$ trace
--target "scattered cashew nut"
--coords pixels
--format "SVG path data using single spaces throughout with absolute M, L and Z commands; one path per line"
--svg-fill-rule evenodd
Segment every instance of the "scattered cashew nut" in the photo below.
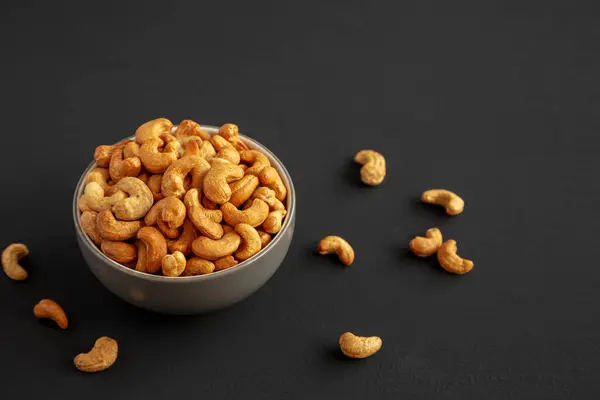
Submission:
M 440 205 L 444 207 L 448 215 L 454 216 L 459 214 L 463 212 L 465 204 L 464 200 L 455 193 L 447 190 L 441 189 L 433 189 L 424 192 L 421 197 L 421 200 L 426 203 Z
M 96 340 L 96 341 L 92 349 L 87 353 L 81 353 L 74 358 L 75 367 L 80 371 L 93 373 L 102 371 L 112 366 L 117 359 L 118 351 L 118 343 L 113 339 L 105 336 Z
M 19 264 L 19 260 L 28 255 L 29 251 L 26 245 L 17 243 L 8 246 L 2 253 L 2 264 L 5 274 L 11 279 L 20 281 L 25 280 L 28 276 L 27 271 Z
M 443 241 L 443 237 L 441 231 L 437 228 L 431 228 L 426 231 L 426 237 L 417 236 L 409 242 L 409 246 L 410 250 L 416 255 L 420 257 L 428 257 L 436 253 L 441 245 Z
M 340 336 L 339 343 L 341 351 L 349 358 L 360 359 L 366 358 L 375 354 L 382 348 L 382 339 L 376 336 L 366 337 L 357 336 L 350 332 L 346 332 Z
M 350 244 L 342 238 L 338 236 L 327 236 L 321 240 L 318 245 L 318 253 L 322 255 L 336 253 L 340 260 L 344 265 L 348 266 L 352 264 L 354 260 L 354 251 Z
M 361 180 L 366 184 L 372 186 L 378 185 L 382 183 L 386 174 L 386 165 L 385 158 L 378 152 L 371 150 L 361 150 L 354 156 L 354 161 L 362 165 L 360 173 L 361 173 Z
M 455 240 L 448 240 L 438 249 L 437 254 L 438 261 L 443 268 L 447 271 L 456 274 L 463 274 L 472 270 L 474 266 L 473 261 L 464 259 L 457 255 L 457 244 Z
M 39 319 L 43 319 L 47 318 L 53 321 L 63 330 L 68 328 L 68 319 L 65 312 L 61 306 L 53 300 L 49 299 L 43 299 L 35 305 L 33 311 L 35 316 Z

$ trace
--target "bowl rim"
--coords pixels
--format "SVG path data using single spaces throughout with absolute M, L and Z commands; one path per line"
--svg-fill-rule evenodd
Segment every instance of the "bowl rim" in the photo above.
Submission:
M 72 208 L 73 212 L 73 220 L 77 235 L 83 240 L 79 241 L 90 250 L 94 255 L 102 260 L 110 267 L 120 272 L 130 276 L 156 282 L 181 283 L 189 283 L 220 278 L 248 268 L 258 261 L 275 247 L 290 228 L 295 217 L 296 203 L 295 189 L 290 175 L 281 160 L 269 149 L 258 141 L 240 133 L 241 137 L 254 149 L 258 149 L 267 155 L 271 162 L 275 161 L 275 166 L 283 176 L 284 183 L 288 192 L 288 211 L 282 227 L 267 246 L 254 256 L 237 264 L 233 267 L 203 275 L 180 277 L 172 277 L 150 274 L 127 267 L 107 257 L 92 241 L 82 229 L 79 222 L 80 212 L 78 205 L 78 201 L 85 185 L 85 180 L 90 171 L 97 167 L 95 161 L 89 164 L 83 172 L 74 191 Z M 218 133 L 219 126 L 207 125 L 199 125 L 202 129 L 212 134 Z M 121 140 L 133 139 L 133 135 Z

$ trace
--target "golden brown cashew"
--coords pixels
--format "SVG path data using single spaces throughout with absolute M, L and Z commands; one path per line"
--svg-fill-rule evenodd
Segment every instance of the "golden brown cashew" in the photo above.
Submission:
M 258 233 L 261 239 L 261 248 L 265 248 L 271 241 L 272 240 L 272 236 L 264 231 L 260 230 L 257 230 Z
M 224 270 L 232 267 L 238 264 L 238 261 L 231 255 L 220 258 L 214 262 L 214 264 L 215 268 L 214 269 L 215 272 L 218 271 Z
M 140 159 L 136 156 L 134 157 L 124 158 L 124 148 L 115 149 L 112 154 L 109 166 L 109 170 L 110 176 L 115 183 L 127 176 L 130 177 L 135 177 L 140 174 L 142 166 Z M 133 142 L 128 144 L 138 145 Z
M 109 197 L 105 197 L 105 192 L 101 185 L 95 182 L 90 182 L 85 186 L 84 193 L 85 202 L 90 209 L 97 212 L 104 210 L 110 209 L 117 203 L 127 198 L 127 196 L 124 192 L 119 190 Z
M 209 160 L 216 156 L 216 151 L 212 144 L 208 140 L 203 142 L 202 143 L 199 148 L 198 153 L 197 155 L 208 160 Z
M 319 254 L 323 255 L 335 253 L 339 258 L 342 263 L 347 266 L 352 264 L 354 260 L 354 250 L 347 241 L 338 236 L 327 236 L 319 242 L 318 249 Z
M 206 196 L 202 196 L 201 203 L 203 207 L 209 210 L 217 210 L 219 209 L 219 205 L 209 200 Z
M 457 244 L 455 240 L 449 240 L 441 245 L 437 252 L 437 257 L 440 264 L 446 271 L 456 274 L 463 274 L 471 271 L 475 264 L 470 260 L 464 259 L 457 255 Z
M 163 173 L 168 167 L 172 163 L 177 160 L 179 153 L 179 149 L 177 148 L 164 147 L 164 151 L 160 153 L 159 149 L 164 145 L 164 141 L 159 138 L 151 139 L 141 145 L 139 153 L 139 157 L 144 167 L 150 172 L 156 174 Z M 180 143 L 176 141 L 171 143 Z
M 251 225 L 252 227 L 256 227 L 262 224 L 269 214 L 269 207 L 265 202 L 259 199 L 254 199 L 251 206 L 244 210 L 240 210 L 230 203 L 226 203 L 221 206 L 221 210 L 224 220 L 230 225 L 235 227 L 238 223 L 245 223 Z
M 117 221 L 110 210 L 105 210 L 98 213 L 97 217 L 96 226 L 97 231 L 102 238 L 114 241 L 125 241 L 136 236 L 142 225 L 141 221 Z
M 106 195 L 110 196 L 110 195 L 114 194 L 116 190 L 114 186 L 109 184 L 110 176 L 109 170 L 105 168 L 96 168 L 90 172 L 86 178 L 85 184 L 87 184 L 91 182 L 95 182 L 99 184 L 104 190 Z
M 386 172 L 386 167 L 385 158 L 378 152 L 371 150 L 362 150 L 357 153 L 354 158 L 354 161 L 362 165 L 361 172 L 361 179 L 365 184 L 373 186 L 381 184 L 385 178 Z
M 81 212 L 89 211 L 93 211 L 87 204 L 86 200 L 84 195 L 83 195 L 79 197 L 78 202 L 78 207 Z
M 261 184 L 270 188 L 275 191 L 276 198 L 281 201 L 285 200 L 287 190 L 280 177 L 276 169 L 272 167 L 268 166 L 268 167 L 263 168 L 259 175 L 259 177 Z
M 227 140 L 233 145 L 236 150 L 241 151 L 249 150 L 248 146 L 246 144 L 241 137 L 237 136 L 235 136 L 228 139 Z
M 246 150 L 240 152 L 240 160 L 246 164 L 251 165 L 246 171 L 246 175 L 254 175 L 258 177 L 261 171 L 266 167 L 271 165 L 270 161 L 264 154 L 259 151 L 255 150 Z
M 194 276 L 207 274 L 212 273 L 215 269 L 215 265 L 213 262 L 196 257 L 191 257 L 187 262 L 186 267 L 181 275 L 182 276 Z
M 366 337 L 357 336 L 349 332 L 346 332 L 340 336 L 339 342 L 341 351 L 348 357 L 358 359 L 366 358 L 373 355 L 380 350 L 382 346 L 382 342 L 381 338 L 376 336 Z
M 162 260 L 162 269 L 163 275 L 167 276 L 176 277 L 182 274 L 186 267 L 186 259 L 182 252 L 177 251 L 172 254 L 165 255 Z
M 28 255 L 29 251 L 26 245 L 18 243 L 8 246 L 2 253 L 2 264 L 5 274 L 11 279 L 20 281 L 25 280 L 28 276 L 27 271 L 18 263 L 20 259 Z
M 169 229 L 176 229 L 182 226 L 186 217 L 186 208 L 183 202 L 176 197 L 170 196 L 158 201 L 148 212 L 144 218 L 144 221 L 147 226 L 152 226 L 157 224 L 161 221 L 163 221 Z
M 250 198 L 259 184 L 259 179 L 255 176 L 251 175 L 247 175 L 239 180 L 231 183 L 229 185 L 232 192 L 229 202 L 235 206 L 239 207 L 246 201 Z
M 268 204 L 271 211 L 280 210 L 285 210 L 285 207 L 281 201 L 276 198 L 275 191 L 266 187 L 258 187 L 254 192 L 251 197 L 260 199 L 264 201 Z
M 146 172 L 144 172 L 137 176 L 138 180 L 139 179 L 147 185 L 148 181 L 150 177 L 148 173 Z
M 262 247 L 261 239 L 258 233 L 255 228 L 249 225 L 244 223 L 240 223 L 235 226 L 235 231 L 241 236 L 242 242 L 238 249 L 235 253 L 235 258 L 241 261 L 243 261 L 251 257 L 260 251 Z
M 162 174 L 156 174 L 158 175 L 153 175 L 149 177 L 147 184 L 148 187 L 152 193 L 155 201 L 158 201 L 164 198 L 163 194 L 162 196 L 161 188 L 163 176 Z
M 239 136 L 239 129 L 237 125 L 235 124 L 230 123 L 226 123 L 219 128 L 218 134 L 227 140 L 237 136 Z
M 101 241 L 101 250 L 106 256 L 119 263 L 126 264 L 137 260 L 138 250 L 136 246 L 125 242 L 119 241 L 111 241 L 105 239 Z
M 219 210 L 208 210 L 203 207 L 202 206 L 199 199 L 199 193 L 197 189 L 190 189 L 185 196 L 184 201 L 187 208 L 188 217 L 200 232 L 212 239 L 220 239 L 223 235 L 223 229 L 220 223 L 222 219 L 222 212 Z
M 147 122 L 138 127 L 135 134 L 136 138 L 136 142 L 141 145 L 150 140 L 156 139 L 166 134 L 170 134 L 171 129 L 173 126 L 172 122 L 165 118 L 158 118 Z
M 159 271 L 162 266 L 162 260 L 167 253 L 167 245 L 164 236 L 156 229 L 152 227 L 144 227 L 139 230 L 137 237 L 141 244 L 138 251 L 138 261 L 136 265 L 136 270 L 153 274 Z
M 202 143 L 200 139 L 195 139 L 197 140 L 187 140 L 185 143 L 184 148 L 184 152 L 183 156 L 200 156 L 200 147 L 201 143 Z
M 139 157 L 139 153 L 140 145 L 136 142 L 132 140 L 128 141 L 127 141 L 123 147 L 123 156 L 125 159 L 130 158 Z
M 267 217 L 263 224 L 263 227 L 265 231 L 271 234 L 275 234 L 279 232 L 282 227 L 282 223 L 283 219 L 287 213 L 286 209 L 283 209 L 270 212 Z
M 241 179 L 244 175 L 244 171 L 239 166 L 232 164 L 219 164 L 212 167 L 205 176 L 203 190 L 205 195 L 212 201 L 218 204 L 223 204 L 230 200 L 231 194 L 231 190 L 228 183 Z
M 233 164 L 239 164 L 240 160 L 240 156 L 238 151 L 234 148 L 232 144 L 224 138 L 218 135 L 214 135 L 211 139 L 213 146 L 217 152 L 216 157 L 228 161 Z
M 444 207 L 448 215 L 454 216 L 459 214 L 463 212 L 464 208 L 464 203 L 463 199 L 456 194 L 450 191 L 442 189 L 433 189 L 424 192 L 421 197 L 421 200 L 426 203 L 440 205 Z
M 229 232 L 220 239 L 218 240 L 213 240 L 205 236 L 201 236 L 194 240 L 192 244 L 192 250 L 196 256 L 212 261 L 232 254 L 237 250 L 241 242 L 241 238 L 239 234 L 235 232 Z
M 96 146 L 94 157 L 96 164 L 100 167 L 105 168 L 109 167 L 110 160 L 112 155 L 113 146 L 107 145 Z
M 97 218 L 98 213 L 94 211 L 84 211 L 80 216 L 80 224 L 82 229 L 98 247 L 100 245 L 103 239 L 100 235 L 97 230 L 96 224 Z
M 416 255 L 420 257 L 428 257 L 436 253 L 440 246 L 442 245 L 443 239 L 441 231 L 437 228 L 431 228 L 426 231 L 426 237 L 422 237 L 418 236 L 411 240 L 409 244 L 410 250 Z
M 43 319 L 47 318 L 53 321 L 63 330 L 68 328 L 68 319 L 63 309 L 59 304 L 54 301 L 50 299 L 43 299 L 35 305 L 33 311 L 35 316 L 39 319 Z
M 160 219 L 159 219 L 157 223 L 158 229 L 163 235 L 166 239 L 174 239 L 178 238 L 180 234 L 180 230 L 177 228 L 170 228 L 165 222 Z
M 192 120 L 182 120 L 172 135 L 180 141 L 190 137 L 196 137 L 202 140 L 210 140 L 210 134 L 203 130 L 198 123 Z
M 149 211 L 152 206 L 154 201 L 153 194 L 145 183 L 136 177 L 125 177 L 119 181 L 116 185 L 118 189 L 130 195 L 129 197 L 114 204 L 112 210 L 116 218 L 121 220 L 130 221 L 140 219 Z
M 188 219 L 186 219 L 183 225 L 183 231 L 179 237 L 175 240 L 168 240 L 167 243 L 168 252 L 173 253 L 177 251 L 182 252 L 185 256 L 192 254 L 192 250 L 191 245 L 193 241 L 198 237 L 198 233 L 192 222 Z
M 94 346 L 90 352 L 77 355 L 74 359 L 75 367 L 80 371 L 93 373 L 102 371 L 112 366 L 117 359 L 118 351 L 118 343 L 113 339 L 105 336 L 96 340 Z
M 202 186 L 205 175 L 211 167 L 209 163 L 204 159 L 198 156 L 186 156 L 174 162 L 168 167 L 163 176 L 161 186 L 161 193 L 165 196 L 174 196 L 181 199 L 186 192 L 184 185 L 184 178 L 190 173 L 192 177 L 192 187 L 202 190 Z

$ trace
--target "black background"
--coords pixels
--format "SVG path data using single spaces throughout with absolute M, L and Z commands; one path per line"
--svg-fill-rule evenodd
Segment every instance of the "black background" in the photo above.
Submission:
M 188 398 L 533 399 L 598 399 L 600 350 L 598 213 L 600 190 L 597 177 L 600 118 L 600 9 L 597 2 L 389 1 L 286 2 L 220 1 L 117 3 L 8 1 L 0 5 L 0 88 L 2 189 L 0 247 L 22 240 L 32 251 L 24 263 L 31 275 L 25 283 L 0 277 L 0 352 L 2 393 L 10 398 Z M 168 317 L 136 309 L 113 296 L 89 273 L 76 244 L 71 213 L 72 190 L 98 144 L 107 144 L 132 134 L 139 123 L 164 116 L 176 123 L 187 117 L 214 126 L 230 121 L 277 153 L 292 174 L 298 195 L 297 232 L 285 262 L 273 278 L 251 298 L 222 312 L 196 317 Z M 434 225 L 459 243 L 459 254 L 476 261 L 474 271 L 462 276 L 447 275 L 435 262 L 408 255 L 407 241 Z M 104 334 L 116 338 L 120 346 L 119 360 L 110 370 L 91 376 L 75 370 L 71 358 Z M 383 185 L 373 188 L 362 186 L 352 155 L 366 147 L 385 154 L 389 171 Z M 383 337 L 383 349 L 372 358 L 356 362 L 340 356 L 337 339 L 344 331 Z M 467 203 L 464 214 L 450 219 L 438 208 L 419 204 L 419 193 L 435 186 L 459 192 Z M 313 254 L 318 239 L 333 232 L 353 243 L 357 256 L 354 265 L 346 269 L 333 259 Z M 72 325 L 64 332 L 35 320 L 31 308 L 42 297 L 54 298 L 66 308 Z

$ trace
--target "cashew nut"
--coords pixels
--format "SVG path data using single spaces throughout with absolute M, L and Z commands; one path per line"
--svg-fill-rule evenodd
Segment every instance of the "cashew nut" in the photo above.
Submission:
M 222 217 L 222 212 L 219 210 L 206 210 L 201 204 L 199 198 L 199 193 L 197 189 L 190 189 L 184 197 L 184 202 L 187 208 L 188 217 L 199 231 L 203 234 L 213 239 L 220 239 L 223 235 L 223 228 L 220 224 Z
M 197 155 L 208 160 L 211 159 L 216 156 L 216 151 L 212 144 L 208 140 L 203 142 L 202 143 L 199 148 Z
M 382 346 L 382 339 L 376 336 L 366 337 L 357 336 L 349 332 L 346 332 L 340 336 L 339 342 L 341 351 L 349 358 L 362 359 L 371 356 L 380 350 Z
M 162 269 L 163 275 L 167 276 L 176 277 L 182 274 L 186 267 L 186 259 L 182 252 L 177 251 L 172 254 L 165 255 L 162 260 Z
M 431 228 L 426 231 L 426 237 L 417 236 L 409 242 L 409 246 L 412 252 L 416 255 L 420 257 L 428 257 L 436 253 L 439 248 L 442 244 L 443 238 L 441 231 L 437 228 Z
M 246 164 L 252 165 L 245 172 L 246 175 L 252 175 L 259 176 L 260 172 L 266 167 L 271 165 L 270 161 L 264 154 L 259 151 L 255 150 L 246 150 L 240 152 L 240 160 Z
M 68 328 L 68 319 L 63 309 L 59 304 L 54 301 L 50 299 L 43 299 L 35 305 L 33 311 L 35 316 L 39 319 L 43 319 L 47 318 L 53 321 L 63 330 Z
M 235 124 L 230 123 L 226 123 L 219 128 L 218 134 L 224 138 L 228 140 L 234 137 L 239 136 L 239 129 L 237 125 Z
M 386 167 L 385 158 L 378 152 L 371 150 L 361 150 L 354 156 L 354 161 L 362 165 L 360 173 L 361 173 L 361 180 L 366 184 L 372 186 L 378 185 L 382 183 L 386 174 Z
M 192 252 L 191 243 L 198 237 L 198 233 L 192 222 L 188 219 L 186 219 L 183 225 L 183 231 L 179 237 L 175 240 L 168 240 L 167 243 L 168 252 L 173 253 L 177 251 L 181 252 L 185 255 L 190 255 Z
M 201 189 L 204 177 L 211 167 L 209 163 L 204 159 L 198 156 L 186 156 L 174 162 L 168 167 L 163 176 L 161 186 L 161 193 L 165 196 L 174 196 L 180 199 L 186 192 L 184 185 L 184 180 L 188 173 L 191 173 L 192 179 L 192 187 Z
M 227 269 L 232 267 L 238 264 L 238 262 L 232 255 L 228 255 L 219 259 L 214 262 L 214 272 L 219 271 Z
M 28 276 L 27 271 L 17 262 L 21 259 L 29 254 L 29 251 L 25 244 L 16 243 L 8 246 L 2 253 L 2 264 L 5 274 L 11 279 L 20 281 L 25 280 Z
M 156 139 L 166 134 L 170 134 L 170 132 L 173 126 L 172 122 L 165 118 L 158 118 L 147 122 L 138 127 L 135 134 L 136 138 L 136 142 L 141 145 L 150 140 Z
M 137 176 L 138 180 L 139 179 L 147 185 L 148 181 L 150 177 L 148 173 L 146 172 L 144 172 Z
M 227 224 L 235 227 L 238 223 L 245 223 L 251 225 L 252 227 L 256 227 L 262 224 L 266 219 L 269 213 L 269 207 L 265 202 L 259 199 L 254 199 L 251 206 L 244 210 L 240 210 L 230 203 L 226 203 L 221 206 L 221 210 L 223 217 Z
M 440 205 L 444 207 L 448 215 L 454 216 L 459 214 L 463 212 L 465 203 L 463 199 L 456 194 L 450 191 L 442 189 L 433 189 L 424 192 L 421 197 L 421 200 L 426 203 Z
M 271 211 L 280 210 L 285 210 L 285 207 L 281 201 L 276 198 L 275 191 L 263 186 L 256 189 L 252 195 L 252 198 L 256 198 L 260 199 L 264 201 L 268 204 Z
M 244 223 L 240 223 L 235 226 L 235 230 L 241 237 L 242 241 L 238 249 L 235 253 L 235 256 L 238 260 L 243 261 L 251 257 L 260 251 L 262 247 L 262 242 L 260 237 L 258 233 L 255 228 L 249 225 Z
M 288 212 L 284 209 L 273 211 L 269 213 L 263 224 L 263 227 L 265 231 L 271 234 L 275 234 L 279 232 L 282 227 L 282 223 L 283 219 Z
M 131 141 L 127 141 L 123 147 L 123 156 L 125 159 L 130 158 L 139 157 L 139 152 L 140 146 L 137 142 L 130 140 Z
M 80 371 L 93 373 L 102 371 L 112 366 L 117 359 L 118 351 L 118 343 L 113 339 L 105 336 L 96 340 L 94 346 L 90 352 L 77 355 L 74 359 L 75 367 Z
M 447 271 L 456 274 L 463 274 L 471 271 L 474 266 L 473 261 L 464 259 L 457 255 L 457 244 L 455 240 L 448 240 L 438 249 L 437 254 L 438 261 L 443 268 Z
M 113 146 L 109 145 L 102 145 L 96 147 L 95 151 L 94 156 L 96 163 L 99 167 L 105 168 L 109 167 L 109 165 L 113 150 Z
M 81 212 L 89 211 L 93 211 L 87 204 L 86 200 L 84 195 L 83 195 L 79 197 L 78 202 L 78 207 Z
M 101 250 L 106 256 L 119 263 L 125 264 L 132 262 L 136 260 L 138 255 L 138 250 L 136 246 L 125 242 L 119 241 L 111 241 L 105 239 L 101 241 Z
M 108 169 L 104 168 L 96 168 L 90 172 L 86 178 L 85 184 L 87 184 L 91 182 L 95 182 L 99 184 L 104 190 L 106 195 L 111 195 L 115 193 L 115 187 L 109 184 L 108 182 L 110 179 L 110 173 Z
M 103 239 L 98 232 L 96 224 L 97 218 L 98 213 L 94 211 L 84 211 L 80 216 L 80 224 L 82 229 L 90 238 L 97 246 L 100 246 Z
M 180 232 L 179 228 L 172 228 L 167 225 L 162 219 L 158 219 L 157 225 L 160 232 L 168 239 L 175 239 L 179 237 L 180 233 Z
M 240 156 L 239 153 L 229 141 L 221 136 L 217 135 L 213 135 L 211 139 L 213 146 L 217 152 L 216 157 L 226 160 L 233 164 L 239 164 L 240 160 Z
M 163 194 L 162 194 L 161 190 L 163 175 L 161 174 L 157 174 L 149 177 L 147 184 L 148 187 L 152 193 L 153 197 L 155 201 L 158 201 L 164 198 Z
M 140 244 L 138 250 L 138 261 L 136 265 L 136 270 L 153 274 L 159 271 L 162 266 L 162 261 L 167 252 L 167 245 L 164 236 L 156 229 L 152 227 L 144 227 L 139 230 L 137 237 Z
M 236 150 L 241 151 L 249 150 L 248 146 L 246 144 L 241 137 L 237 136 L 235 136 L 228 139 L 227 140 L 233 145 Z
M 215 264 L 210 261 L 201 258 L 193 257 L 187 260 L 186 267 L 181 275 L 182 276 L 194 276 L 207 274 L 212 273 L 215 269 Z
M 266 247 L 271 241 L 272 240 L 272 236 L 264 231 L 260 230 L 257 230 L 261 240 L 261 249 Z
M 231 183 L 229 185 L 232 192 L 229 202 L 235 206 L 239 207 L 246 201 L 250 198 L 259 184 L 259 179 L 255 176 L 251 175 L 247 175 L 239 180 Z
M 90 182 L 85 186 L 84 193 L 85 202 L 90 209 L 97 212 L 104 210 L 110 209 L 119 202 L 127 198 L 127 195 L 122 191 L 117 191 L 109 197 L 105 197 L 105 192 L 101 185 L 95 182 Z
M 197 137 L 203 140 L 210 140 L 210 134 L 203 130 L 198 123 L 192 120 L 182 120 L 172 135 L 180 141 L 181 141 L 187 138 L 192 137 Z
M 137 156 L 124 158 L 124 148 L 120 148 L 113 151 L 109 166 L 109 172 L 112 179 L 116 183 L 126 176 L 131 177 L 135 177 L 141 173 L 141 161 Z M 133 142 L 127 144 L 131 144 L 137 146 L 137 144 Z
M 215 260 L 233 254 L 239 247 L 241 240 L 240 235 L 236 232 L 230 232 L 225 234 L 224 234 L 222 238 L 217 240 L 213 240 L 205 236 L 201 236 L 194 240 L 192 244 L 192 249 L 194 254 L 199 257 L 208 260 Z
M 114 204 L 112 210 L 117 218 L 121 220 L 130 221 L 140 219 L 149 211 L 152 206 L 154 201 L 153 194 L 145 183 L 136 177 L 125 177 L 119 181 L 116 185 L 118 189 L 130 195 L 129 197 Z
M 226 164 L 214 165 L 205 176 L 203 190 L 205 195 L 212 201 L 218 204 L 226 203 L 231 198 L 231 189 L 227 183 L 241 179 L 244 175 L 244 171 L 238 166 L 230 163 Z
M 318 249 L 319 254 L 323 255 L 335 253 L 339 258 L 342 263 L 347 266 L 352 264 L 354 260 L 354 250 L 347 241 L 338 236 L 327 236 L 319 242 Z
M 143 143 L 140 148 L 139 157 L 144 167 L 150 172 L 156 174 L 163 173 L 168 167 L 172 163 L 177 160 L 179 148 L 164 147 L 164 151 L 160 153 L 159 148 L 164 146 L 164 141 L 159 138 L 154 139 L 151 139 Z M 180 144 L 176 140 L 174 143 Z
M 182 226 L 186 217 L 186 208 L 183 202 L 177 198 L 172 196 L 170 197 L 166 197 L 158 202 L 149 210 L 144 219 L 145 224 L 148 226 L 152 226 L 158 223 L 159 220 L 164 222 L 169 229 L 176 229 Z
M 206 196 L 202 196 L 201 203 L 203 207 L 209 210 L 217 210 L 219 209 L 219 205 L 209 200 Z
M 275 191 L 276 198 L 281 201 L 285 200 L 287 192 L 287 190 L 280 177 L 279 174 L 275 168 L 268 166 L 261 170 L 259 177 L 261 184 L 270 188 Z
M 101 237 L 113 241 L 125 241 L 136 236 L 142 225 L 141 221 L 117 221 L 110 210 L 105 210 L 98 213 L 96 224 L 96 228 Z

